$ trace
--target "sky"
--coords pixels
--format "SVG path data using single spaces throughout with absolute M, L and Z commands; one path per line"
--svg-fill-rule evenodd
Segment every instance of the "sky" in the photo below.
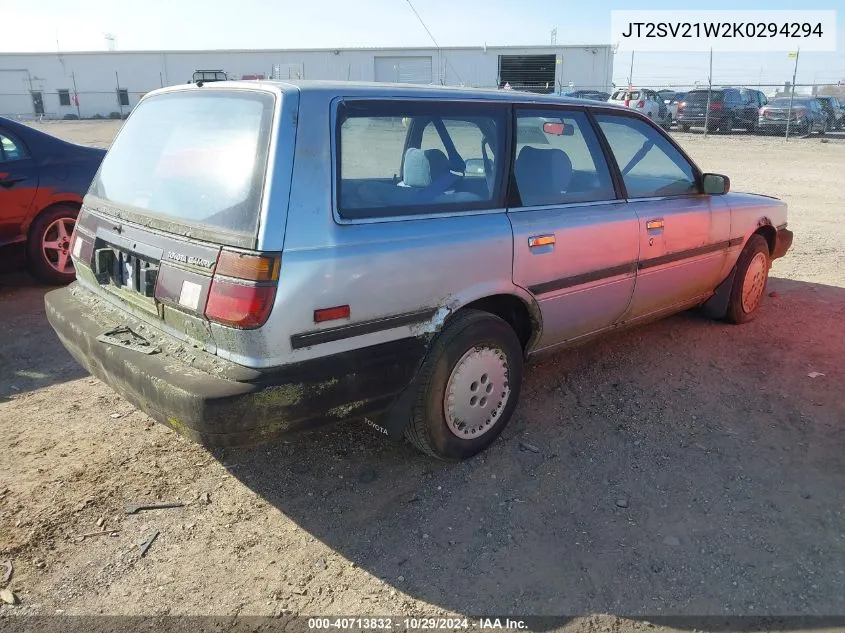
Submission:
M 4 22 L 0 28 L 0 56 L 4 52 L 74 51 L 107 50 L 106 33 L 115 35 L 117 50 L 264 48 L 324 48 L 432 46 L 432 41 L 405 0 L 238 0 L 232 4 L 197 0 L 39 0 L 35 2 L 14 2 L 2 8 Z M 631 6 L 631 1 L 513 0 L 485 0 L 479 3 L 456 0 L 410 0 L 440 46 L 525 45 L 549 45 L 551 32 L 556 27 L 558 44 L 609 44 L 611 9 L 678 9 L 677 1 L 657 0 Z M 780 84 L 791 79 L 794 61 L 784 53 L 716 53 L 713 60 L 713 83 Z M 660 85 L 707 83 L 708 53 L 634 53 L 633 83 Z M 797 84 L 845 82 L 845 8 L 840 7 L 841 0 L 817 0 L 804 9 L 840 9 L 837 18 L 838 44 L 836 53 L 807 53 L 801 54 Z M 795 9 L 799 4 L 785 0 L 746 2 L 711 0 L 704 9 Z M 631 67 L 631 53 L 619 51 L 614 62 L 614 82 L 626 85 Z

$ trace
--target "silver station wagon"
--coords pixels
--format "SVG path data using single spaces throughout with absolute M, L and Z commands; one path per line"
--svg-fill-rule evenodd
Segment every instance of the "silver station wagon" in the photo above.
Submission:
M 153 418 L 206 445 L 243 445 L 325 422 L 358 419 L 390 438 L 407 438 L 424 452 L 445 459 L 467 458 L 493 443 L 517 407 L 525 360 L 538 353 L 574 345 L 599 334 L 701 305 L 715 317 L 742 324 L 758 314 L 772 260 L 785 254 L 792 241 L 785 204 L 770 197 L 732 193 L 726 176 L 703 173 L 667 134 L 640 113 L 613 105 L 514 92 L 335 82 L 200 82 L 154 91 L 143 98 L 116 137 L 84 201 L 71 246 L 78 281 L 46 295 L 47 316 L 62 342 L 80 363 Z

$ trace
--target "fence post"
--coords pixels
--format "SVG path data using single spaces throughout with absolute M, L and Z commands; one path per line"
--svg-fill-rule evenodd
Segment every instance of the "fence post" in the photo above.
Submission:
M 789 137 L 790 124 L 792 116 L 792 111 L 795 89 L 795 83 L 797 74 L 798 56 L 800 52 L 800 46 L 795 53 L 795 61 L 792 84 L 791 87 L 790 98 L 785 135 L 785 141 L 788 141 Z

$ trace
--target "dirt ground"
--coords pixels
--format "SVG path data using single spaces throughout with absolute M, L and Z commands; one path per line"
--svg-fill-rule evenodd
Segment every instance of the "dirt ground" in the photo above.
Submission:
M 806 139 L 676 134 L 702 168 L 730 175 L 733 189 L 779 196 L 788 201 L 795 244 L 788 257 L 775 262 L 763 314 L 747 326 L 732 326 L 687 313 L 539 361 L 528 368 L 520 406 L 505 433 L 486 454 L 463 464 L 442 464 L 426 458 L 407 445 L 388 443 L 358 422 L 287 438 L 269 446 L 211 454 L 147 418 L 81 369 L 64 350 L 45 321 L 42 300 L 45 290 L 21 274 L 0 277 L 0 588 L 7 558 L 14 568 L 9 587 L 21 603 L 0 608 L 0 614 L 255 615 L 304 614 L 421 616 L 503 614 L 587 616 L 567 622 L 569 630 L 626 631 L 650 628 L 640 620 L 670 615 L 842 615 L 845 611 L 845 400 L 845 231 L 842 183 L 845 173 L 845 136 Z M 107 146 L 117 126 L 112 121 L 44 124 L 46 130 L 70 140 Z M 184 500 L 186 507 L 124 515 L 124 504 L 144 500 Z M 138 544 L 157 531 L 159 535 L 143 558 Z M 80 536 L 110 530 L 111 535 Z

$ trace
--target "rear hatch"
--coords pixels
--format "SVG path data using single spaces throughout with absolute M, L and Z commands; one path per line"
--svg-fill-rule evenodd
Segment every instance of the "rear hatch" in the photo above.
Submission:
M 255 252 L 276 102 L 281 96 L 257 90 L 193 88 L 152 94 L 137 106 L 108 151 L 87 195 L 76 227 L 72 251 L 79 280 L 86 286 L 155 327 L 213 352 L 236 345 L 232 337 L 221 343 L 212 333 L 211 322 L 235 329 L 259 328 L 272 307 L 280 255 Z
M 707 110 L 708 98 L 708 91 L 704 90 L 702 91 L 692 91 L 687 94 L 683 104 L 683 108 L 679 109 L 686 117 L 704 117 Z M 710 104 L 721 104 L 723 99 L 723 93 L 720 91 L 710 91 Z

